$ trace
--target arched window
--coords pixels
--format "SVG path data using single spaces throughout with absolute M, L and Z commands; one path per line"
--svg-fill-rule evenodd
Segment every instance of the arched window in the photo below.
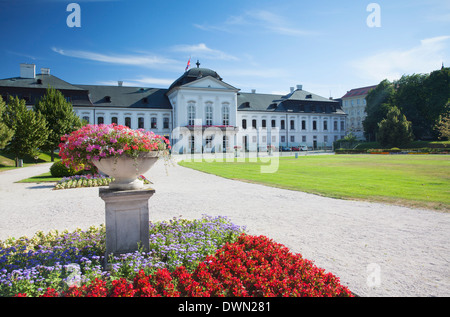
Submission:
M 125 117 L 125 126 L 129 127 L 130 129 L 131 127 L 131 117 Z
M 213 122 L 213 108 L 210 104 L 206 106 L 205 111 L 205 122 L 206 126 L 212 126 Z
M 152 117 L 151 120 L 151 129 L 157 129 L 157 119 L 156 117 Z
M 228 105 L 224 105 L 222 109 L 222 116 L 223 120 L 222 124 L 225 126 L 231 125 L 230 124 L 230 113 Z
M 193 126 L 195 123 L 196 113 L 196 109 L 194 104 L 193 103 L 189 103 L 188 107 L 187 111 L 188 110 L 187 114 L 188 116 L 188 124 L 189 126 Z

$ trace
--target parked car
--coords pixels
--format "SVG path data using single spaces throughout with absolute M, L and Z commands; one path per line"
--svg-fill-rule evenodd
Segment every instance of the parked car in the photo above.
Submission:
M 300 151 L 308 151 L 308 147 L 306 146 L 301 146 L 300 149 Z
M 300 151 L 300 147 L 296 146 L 293 146 L 292 149 L 292 151 Z
M 282 146 L 281 149 L 281 151 L 286 152 L 287 151 L 291 151 L 291 148 L 290 147 Z

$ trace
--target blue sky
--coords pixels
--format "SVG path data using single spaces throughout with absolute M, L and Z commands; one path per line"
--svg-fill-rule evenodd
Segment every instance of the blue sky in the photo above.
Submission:
M 41 67 L 49 67 L 53 75 L 74 84 L 116 84 L 120 79 L 125 85 L 166 88 L 184 72 L 189 56 L 192 68 L 199 59 L 202 66 L 216 70 L 226 82 L 246 92 L 256 89 L 259 93 L 287 93 L 291 87 L 301 84 L 305 90 L 327 97 L 340 98 L 349 89 L 377 84 L 383 79 L 396 80 L 404 74 L 427 73 L 440 68 L 442 64 L 450 66 L 450 0 L 388 0 L 384 1 L 346 0 L 341 1 L 261 0 L 194 1 L 94 0 L 67 1 L 61 0 L 0 0 L 0 79 L 19 76 L 19 63 L 35 63 L 38 74 Z M 66 19 L 71 13 L 66 10 L 68 3 L 79 3 L 81 27 L 68 27 Z M 379 5 L 381 27 L 369 27 L 366 20 L 372 12 L 366 9 L 371 2 Z

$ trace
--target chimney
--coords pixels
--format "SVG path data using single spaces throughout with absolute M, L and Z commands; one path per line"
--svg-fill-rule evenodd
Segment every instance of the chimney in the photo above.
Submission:
M 290 92 L 293 93 L 294 91 L 294 87 L 290 87 Z
M 123 81 L 118 81 L 118 86 L 121 87 L 123 86 Z
M 297 90 L 302 90 L 302 85 L 297 85 Z
M 252 89 L 252 94 L 255 94 L 256 93 L 256 89 Z
M 44 75 L 50 75 L 50 68 L 41 68 L 41 74 Z
M 35 64 L 29 64 L 21 63 L 20 66 L 20 77 L 23 78 L 35 78 Z

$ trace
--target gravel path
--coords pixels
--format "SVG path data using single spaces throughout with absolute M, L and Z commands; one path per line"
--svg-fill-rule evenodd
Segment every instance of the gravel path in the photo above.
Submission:
M 363 297 L 432 296 L 450 296 L 450 248 L 449 244 L 450 230 L 450 214 L 427 210 L 405 208 L 381 204 L 332 199 L 304 193 L 229 180 L 177 166 L 169 167 L 166 175 L 163 162 L 159 161 L 146 176 L 153 181 L 156 193 L 150 200 L 150 219 L 154 221 L 165 220 L 181 216 L 188 219 L 200 218 L 203 214 L 227 216 L 234 224 L 246 226 L 249 234 L 265 235 L 299 253 L 320 267 L 340 277 L 342 283 L 355 293 Z M 30 236 L 40 230 L 44 231 L 83 228 L 104 223 L 104 202 L 98 197 L 98 188 L 88 188 L 54 191 L 49 184 L 19 184 L 13 182 L 48 171 L 50 164 L 0 172 L 0 241 L 9 237 Z

